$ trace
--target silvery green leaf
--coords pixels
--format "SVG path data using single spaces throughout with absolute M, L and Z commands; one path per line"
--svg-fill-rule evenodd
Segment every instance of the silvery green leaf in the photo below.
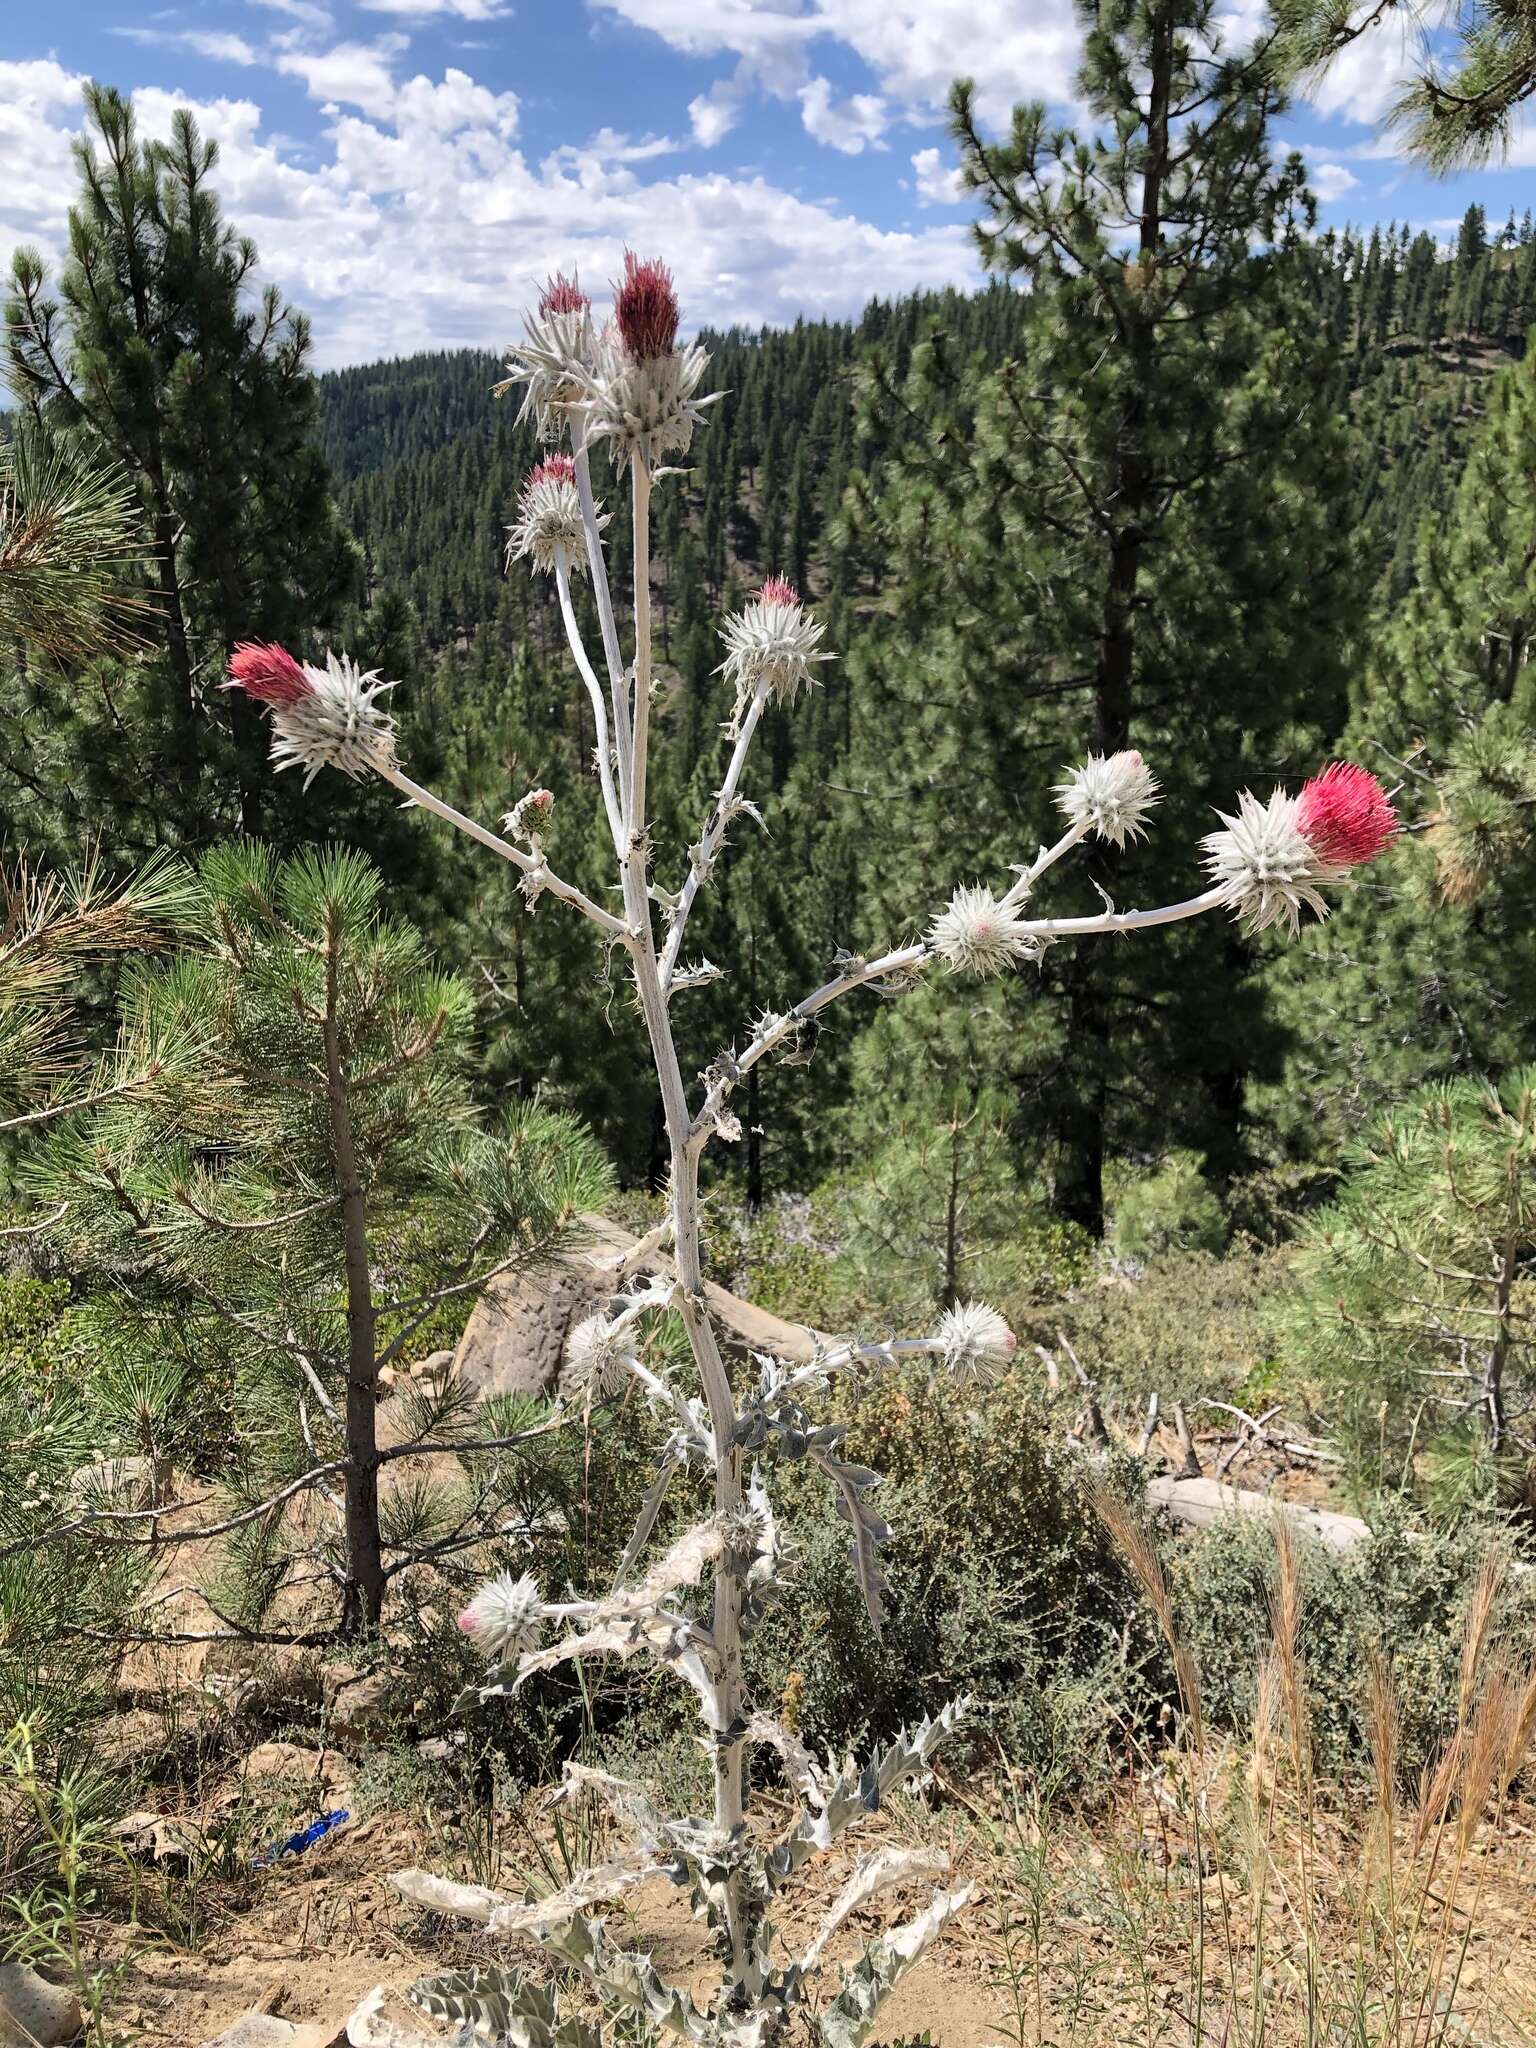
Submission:
M 369 1992 L 347 2018 L 344 2031 L 346 2040 L 356 2048 L 481 2048 L 469 2026 L 461 2026 L 451 2037 L 435 2032 L 430 2036 L 413 2028 L 407 2030 L 382 2010 L 390 1994 L 387 1986 L 378 1985 Z
M 598 1768 L 567 1760 L 563 1768 L 562 1784 L 554 1799 L 567 1802 L 578 1791 L 590 1790 L 603 1800 L 612 1814 L 627 1825 L 639 1846 L 654 1854 L 666 1837 L 667 1822 L 641 1787 Z
M 526 1903 L 507 1902 L 494 1908 L 485 1924 L 490 1934 L 522 1932 L 543 1933 L 587 1907 L 615 1899 L 633 1885 L 664 1872 L 645 1849 L 635 1849 L 604 1864 L 585 1870 L 559 1891 Z
M 865 1496 L 880 1483 L 879 1474 L 839 1459 L 829 1451 L 812 1446 L 806 1451 L 809 1458 L 832 1482 L 837 1492 L 837 1513 L 849 1523 L 852 1533 L 848 1554 L 871 1621 L 878 1635 L 883 1620 L 886 1580 L 877 1554 L 890 1537 L 889 1527 L 868 1505 Z
M 600 2031 L 576 2017 L 561 2018 L 554 1992 L 526 1981 L 520 1974 L 495 1966 L 439 1974 L 419 1980 L 407 1994 L 414 2005 L 434 2020 L 459 2025 L 475 2043 L 493 2044 L 493 2048 L 600 2048 Z
M 863 1957 L 843 1973 L 842 1988 L 837 1998 L 819 2015 L 818 2030 L 825 2048 L 860 2048 L 881 2007 L 933 1936 L 970 1898 L 975 1887 L 969 1883 L 952 1891 L 939 1893 L 921 1915 L 866 1947 Z
M 643 1494 L 637 1519 L 616 1572 L 613 1589 L 616 1594 L 626 1583 L 634 1566 L 650 1537 L 672 1479 L 685 1461 L 685 1451 L 674 1448 L 675 1438 L 665 1452 L 650 1483 Z
M 687 1993 L 664 1982 L 647 1956 L 615 1947 L 599 1920 L 579 1916 L 544 1937 L 546 1949 L 582 1970 L 608 2004 L 640 2013 L 652 2023 L 707 2048 L 720 2048 L 720 2032 L 714 2022 L 698 2011 Z
M 820 1764 L 810 1749 L 779 1721 L 768 1715 L 755 1714 L 750 1717 L 745 1730 L 747 1739 L 775 1750 L 794 1789 L 808 1807 L 819 1812 L 826 1804 L 827 1792 Z
M 430 1911 L 454 1915 L 482 1926 L 487 1925 L 496 1908 L 510 1903 L 503 1894 L 481 1886 L 462 1884 L 416 1868 L 409 1868 L 392 1875 L 390 1882 L 409 1901 Z
M 892 1885 L 914 1879 L 939 1877 L 948 1870 L 950 1859 L 945 1851 L 934 1848 L 905 1849 L 888 1847 L 863 1857 L 821 1922 L 817 1935 L 798 1964 L 802 1974 L 808 1974 L 818 1967 L 828 1942 L 845 1921 L 880 1891 Z
M 675 1671 L 696 1694 L 707 1725 L 715 1727 L 718 1714 L 715 1681 L 696 1642 L 698 1631 L 684 1620 L 655 1610 L 632 1609 L 620 1618 L 610 1619 L 547 1647 L 524 1654 L 519 1663 L 517 1682 L 519 1686 L 536 1672 L 592 1656 L 611 1655 L 625 1661 L 644 1650 Z
M 850 1761 L 828 1788 L 824 1810 L 804 1813 L 794 1829 L 766 1856 L 763 1867 L 771 1891 L 814 1854 L 826 1850 L 854 1822 L 879 1809 L 885 1797 L 900 1784 L 923 1776 L 930 1758 L 967 1716 L 972 1702 L 963 1696 L 909 1732 L 903 1731 L 861 1768 Z

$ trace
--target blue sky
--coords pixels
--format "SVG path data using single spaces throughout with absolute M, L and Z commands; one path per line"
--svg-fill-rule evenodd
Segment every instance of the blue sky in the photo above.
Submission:
M 978 281 L 967 203 L 956 199 L 942 103 L 951 76 L 968 70 L 983 83 L 982 114 L 1000 124 L 1017 98 L 1043 97 L 1069 114 L 1078 40 L 1071 0 L 168 0 L 50 0 L 11 14 L 0 56 L 0 254 L 22 240 L 58 251 L 74 179 L 68 151 L 85 76 L 133 90 L 146 132 L 164 133 L 176 104 L 190 104 L 223 152 L 218 184 L 230 219 L 257 240 L 266 274 L 311 315 L 321 365 L 507 338 L 538 279 L 560 265 L 600 288 L 627 243 L 672 262 L 691 321 L 757 323 L 855 312 L 872 294 Z M 1404 219 L 1444 235 L 1475 198 L 1495 223 L 1536 204 L 1536 121 L 1520 131 L 1505 165 L 1436 182 L 1403 164 L 1380 128 L 1405 56 L 1395 25 L 1357 46 L 1316 95 L 1282 122 L 1279 139 L 1305 150 L 1327 225 Z M 1256 0 L 1230 0 L 1233 32 L 1252 22 Z

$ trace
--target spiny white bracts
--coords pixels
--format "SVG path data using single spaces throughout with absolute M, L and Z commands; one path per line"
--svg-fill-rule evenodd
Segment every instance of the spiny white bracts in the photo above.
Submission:
M 1016 1337 L 1000 1313 L 987 1303 L 958 1304 L 944 1313 L 937 1332 L 944 1345 L 944 1363 L 960 1384 L 991 1379 L 1010 1362 L 1018 1346 Z
M 621 1332 L 617 1334 L 604 1316 L 597 1313 L 574 1327 L 568 1335 L 557 1388 L 562 1401 L 613 1396 L 622 1390 L 629 1375 L 623 1361 L 626 1349 Z
M 697 392 L 710 357 L 697 343 L 659 355 L 636 358 L 630 354 L 616 326 L 610 323 L 596 340 L 593 368 L 583 378 L 585 432 L 589 440 L 609 439 L 613 463 L 620 470 L 637 458 L 648 471 L 654 471 L 669 451 L 686 452 L 708 406 L 716 402 L 720 393 L 700 398 Z
M 1225 829 L 1208 834 L 1202 841 L 1204 863 L 1225 904 L 1255 932 L 1280 922 L 1297 931 L 1303 906 L 1325 919 L 1329 909 L 1320 892 L 1324 886 L 1342 881 L 1349 870 L 1337 863 L 1322 859 L 1304 834 L 1299 821 L 1299 799 L 1277 788 L 1265 805 L 1245 790 L 1239 797 L 1236 816 L 1218 812 Z
M 538 1645 L 542 1627 L 542 1603 L 539 1585 L 531 1573 L 516 1579 L 510 1571 L 504 1571 L 482 1585 L 457 1617 L 457 1626 L 472 1638 L 477 1649 L 493 1664 L 505 1665 Z
M 324 669 L 312 663 L 301 664 L 307 688 L 303 695 L 269 705 L 273 734 L 271 758 L 275 768 L 304 767 L 306 788 L 323 766 L 332 766 L 353 779 L 391 768 L 395 763 L 394 722 L 376 701 L 397 684 L 379 680 L 379 671 L 364 671 L 347 656 L 328 652 Z
M 732 722 L 734 726 L 759 687 L 780 703 L 789 703 L 811 679 L 811 664 L 834 658 L 818 650 L 824 629 L 805 608 L 797 593 L 784 579 L 775 577 L 765 582 L 743 610 L 728 617 L 720 633 L 728 654 L 720 668 L 737 692 Z
M 985 979 L 1038 954 L 1039 946 L 1015 916 L 984 886 L 962 886 L 932 925 L 927 941 L 953 971 L 973 973 Z
M 589 570 L 579 494 L 571 458 L 558 455 L 545 460 L 529 473 L 520 499 L 518 522 L 509 529 L 508 566 L 516 559 L 529 558 L 540 572 L 552 574 L 562 559 L 567 570 Z M 596 523 L 600 529 L 608 524 L 607 514 L 599 514 Z
M 537 312 L 524 314 L 524 339 L 508 348 L 505 379 L 492 388 L 497 397 L 518 384 L 525 386 L 517 422 L 532 420 L 542 440 L 558 440 L 570 409 L 587 401 L 595 347 L 589 302 L 576 286 L 556 276 L 545 290 Z
M 1158 785 L 1139 752 L 1130 749 L 1110 756 L 1089 755 L 1082 767 L 1068 770 L 1068 780 L 1055 786 L 1059 809 L 1071 824 L 1086 824 L 1100 837 L 1122 849 L 1128 838 L 1143 837 L 1145 813 L 1160 800 Z

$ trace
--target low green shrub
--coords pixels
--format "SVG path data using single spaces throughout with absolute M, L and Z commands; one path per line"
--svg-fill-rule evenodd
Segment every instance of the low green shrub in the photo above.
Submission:
M 1152 1170 L 1121 1168 L 1112 1176 L 1108 1190 L 1109 1237 L 1118 1258 L 1137 1261 L 1181 1251 L 1220 1253 L 1228 1238 L 1228 1221 L 1221 1202 L 1205 1176 L 1203 1155 L 1187 1150 L 1174 1150 Z
M 780 1487 L 799 1558 L 795 1601 L 769 1617 L 752 1648 L 760 1686 L 814 1742 L 839 1751 L 864 1734 L 881 1738 L 963 1691 L 976 1694 L 996 1742 L 1011 1761 L 1051 1776 L 1077 1778 L 1099 1757 L 1123 1714 L 1133 1708 L 1153 1638 L 1131 1592 L 1125 1569 L 1091 1505 L 1091 1487 L 1104 1471 L 1060 1438 L 1060 1418 L 1047 1413 L 1022 1370 L 962 1396 L 914 1371 L 883 1375 L 849 1403 L 846 1454 L 889 1475 L 876 1499 L 894 1534 L 886 1556 L 888 1614 L 878 1636 L 867 1621 L 844 1559 L 849 1532 L 812 1474 Z
M 1314 1541 L 1300 1544 L 1303 1613 L 1301 1639 L 1317 1764 L 1323 1774 L 1346 1774 L 1363 1759 L 1366 1664 L 1373 1645 L 1392 1663 L 1402 1721 L 1401 1764 L 1408 1781 L 1450 1740 L 1457 1721 L 1465 1611 L 1490 1541 L 1489 1527 L 1470 1523 L 1449 1533 L 1410 1531 L 1401 1520 L 1402 1509 L 1388 1502 L 1373 1510 L 1373 1537 L 1356 1550 L 1344 1551 Z M 1170 1539 L 1167 1554 L 1180 1623 L 1201 1670 L 1206 1711 L 1215 1723 L 1242 1729 L 1252 1724 L 1258 1666 L 1270 1643 L 1269 1597 L 1276 1578 L 1275 1533 L 1259 1518 L 1235 1517 L 1194 1538 Z M 1521 1661 L 1536 1654 L 1536 1574 L 1516 1569 L 1506 1573 L 1492 1639 L 1500 1655 Z

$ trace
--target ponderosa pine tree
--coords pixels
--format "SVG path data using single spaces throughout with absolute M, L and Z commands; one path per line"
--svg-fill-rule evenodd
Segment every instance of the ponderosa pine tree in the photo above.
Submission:
M 1285 1073 L 1266 1108 L 1296 1148 L 1338 1150 L 1365 1114 L 1433 1076 L 1497 1076 L 1531 1057 L 1530 1021 L 1536 999 L 1536 665 L 1536 359 L 1531 353 L 1497 373 L 1450 515 L 1428 515 L 1419 528 L 1412 592 L 1380 614 L 1348 742 L 1401 776 L 1419 827 L 1328 926 L 1308 935 L 1308 962 L 1275 960 L 1270 977 L 1290 1033 Z M 1316 998 L 1318 956 L 1327 960 L 1328 1000 Z
M 234 823 L 227 810 L 232 766 L 243 828 L 254 831 L 272 818 L 272 789 L 260 774 L 261 737 L 247 710 L 218 695 L 218 683 L 240 631 L 301 636 L 335 621 L 356 587 L 356 550 L 330 498 L 326 466 L 311 444 L 315 410 L 308 323 L 270 285 L 253 300 L 248 289 L 257 250 L 225 223 L 210 182 L 218 152 L 185 109 L 175 113 L 169 144 L 142 141 L 129 99 L 94 83 L 85 92 L 88 133 L 75 147 L 82 189 L 69 218 L 70 256 L 53 299 L 40 255 L 17 250 L 7 311 L 7 377 L 18 399 L 50 435 L 75 441 L 124 470 L 140 497 L 154 606 L 150 615 L 156 658 L 101 672 L 91 690 L 56 691 L 49 715 L 95 783 L 88 800 L 95 822 L 135 820 L 120 836 L 144 844 L 158 835 L 141 810 L 147 802 L 191 839 Z M 24 783 L 31 766 L 24 732 L 10 749 L 14 781 Z M 234 745 L 209 750 L 207 728 L 213 711 Z M 93 737 L 91 719 L 114 730 L 113 746 Z M 138 743 L 123 745 L 125 719 Z
M 891 564 L 853 654 L 868 829 L 867 887 L 894 909 L 914 865 L 949 878 L 985 872 L 1022 817 L 1038 808 L 1062 752 L 1142 747 L 1170 764 L 1164 844 L 1196 836 L 1209 790 L 1269 779 L 1308 761 L 1341 718 L 1356 586 L 1350 542 L 1329 522 L 1324 482 L 1342 458 L 1332 341 L 1314 305 L 1317 268 L 1305 235 L 1313 217 L 1299 162 L 1272 163 L 1267 128 L 1279 102 L 1260 62 L 1223 53 L 1208 0 L 1105 0 L 1082 10 L 1088 45 L 1078 89 L 1094 120 L 1085 131 L 1050 128 L 1042 105 L 1019 107 L 1007 141 L 983 135 L 964 84 L 953 101 L 965 179 L 985 205 L 980 244 L 991 267 L 1027 283 L 1017 354 L 994 368 L 964 360 L 941 328 L 916 350 L 908 376 L 878 358 L 868 378 L 865 421 L 876 473 L 851 493 L 845 531 L 851 547 Z M 1157 1134 L 1207 1154 L 1219 1173 L 1240 1165 L 1246 1077 L 1274 1054 L 1252 987 L 1250 948 L 1235 934 L 1192 975 L 1180 967 L 1180 943 L 1047 957 L 1040 980 L 1009 994 L 1018 1134 L 1050 1158 L 1060 1213 L 1096 1232 L 1102 1228 L 1105 1151 Z M 1116 868 L 1116 887 L 1155 895 L 1166 873 L 1151 852 Z M 957 781 L 970 792 L 962 813 L 949 798 Z

